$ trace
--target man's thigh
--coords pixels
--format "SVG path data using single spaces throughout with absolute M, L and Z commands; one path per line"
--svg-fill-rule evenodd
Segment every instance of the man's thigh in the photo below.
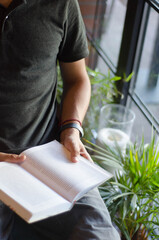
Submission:
M 0 240 L 11 240 L 10 233 L 11 235 L 11 231 L 13 224 L 13 212 L 4 204 L 0 201 Z
M 81 199 L 77 202 L 73 211 L 73 218 L 75 222 L 73 229 L 69 237 L 69 240 L 119 240 L 120 238 L 118 233 L 114 227 L 113 226 L 107 209 L 97 189 L 94 189 L 87 194 Z
M 40 234 L 42 236 L 49 240 L 108 240 L 119 240 L 120 238 L 116 230 L 113 226 L 111 222 L 110 216 L 104 203 L 100 196 L 100 194 L 96 188 L 88 193 L 75 204 L 71 211 L 59 215 L 55 217 L 52 217 L 34 224 L 33 225 Z

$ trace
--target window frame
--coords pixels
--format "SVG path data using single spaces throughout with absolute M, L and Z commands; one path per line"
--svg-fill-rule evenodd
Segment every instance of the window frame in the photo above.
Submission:
M 95 49 L 97 53 L 103 60 L 109 68 L 113 74 L 120 76 L 124 79 L 123 72 L 127 76 L 133 72 L 135 73 L 130 82 L 126 82 L 122 81 L 117 82 L 117 86 L 118 90 L 122 93 L 123 98 L 119 97 L 118 99 L 115 99 L 115 101 L 121 104 L 125 105 L 129 104 L 130 106 L 130 101 L 128 101 L 128 97 L 135 104 L 148 121 L 156 130 L 159 134 L 159 122 L 155 117 L 150 111 L 141 99 L 140 96 L 135 93 L 133 87 L 135 83 L 135 76 L 138 71 L 141 58 L 146 31 L 147 26 L 148 22 L 148 17 L 150 13 L 150 9 L 152 8 L 159 13 L 159 0 L 127 0 L 127 6 L 125 19 L 121 42 L 120 49 L 117 66 L 114 65 L 108 56 L 96 42 L 91 35 L 90 36 L 88 32 L 88 38 L 92 45 Z

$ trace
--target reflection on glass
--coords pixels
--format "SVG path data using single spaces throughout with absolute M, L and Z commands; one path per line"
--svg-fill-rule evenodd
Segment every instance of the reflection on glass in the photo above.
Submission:
M 122 35 L 122 31 L 123 31 L 125 17 L 127 5 L 127 0 L 108 0 L 106 5 L 106 9 L 103 22 L 103 24 L 101 38 L 95 40 L 99 42 L 99 44 L 102 49 L 106 54 L 112 63 L 116 66 L 117 64 L 120 47 Z M 98 64 L 99 65 L 100 63 L 100 59 Z
M 155 10 L 151 9 L 148 22 L 147 29 L 144 42 L 142 54 L 138 72 L 137 76 L 136 83 L 135 91 L 140 98 L 149 110 L 154 116 L 158 121 L 159 119 L 159 16 L 157 12 Z

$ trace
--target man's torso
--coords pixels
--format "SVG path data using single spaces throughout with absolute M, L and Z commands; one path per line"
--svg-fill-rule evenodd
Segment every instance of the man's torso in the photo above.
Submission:
M 63 61 L 75 61 L 86 56 L 86 45 L 82 35 L 83 31 L 79 31 L 80 25 L 80 16 L 78 21 L 78 11 L 70 10 L 71 6 L 75 5 L 77 1 L 71 0 L 13 0 L 7 9 L 0 7 L 0 96 L 0 151 L 7 151 L 18 152 L 28 147 L 39 144 L 45 137 L 50 121 L 54 122 L 55 101 L 56 83 L 56 64 L 59 53 L 59 59 Z M 73 34 L 67 33 L 72 29 Z M 70 22 L 67 21 L 70 17 Z
M 0 143 L 1 151 L 7 151 L 9 145 L 10 152 L 18 152 L 27 147 L 38 144 L 44 137 L 49 124 L 52 119 L 54 111 L 56 86 L 56 64 L 59 48 L 63 35 L 63 27 L 64 15 L 60 12 L 60 8 L 56 7 L 55 2 L 57 1 L 40 1 L 30 0 L 26 2 L 21 0 L 12 2 L 8 9 L 3 9 L 3 17 L 1 14 L 0 49 L 1 58 L 0 61 L 0 110 L 1 114 L 0 123 L 0 141 L 3 137 L 3 144 Z

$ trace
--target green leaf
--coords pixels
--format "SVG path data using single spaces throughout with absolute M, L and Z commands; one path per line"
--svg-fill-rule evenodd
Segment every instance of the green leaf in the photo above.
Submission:
M 137 205 L 137 195 L 135 193 L 131 201 L 131 203 L 132 212 L 133 214 Z
M 135 193 L 131 192 L 125 192 L 127 193 L 122 193 L 117 195 L 117 196 L 112 197 L 113 202 L 114 201 L 118 199 L 119 198 L 121 198 L 129 195 L 133 195 Z
M 131 148 L 129 152 L 130 158 L 130 163 L 132 167 L 133 172 L 135 173 L 135 166 L 133 156 L 133 154 Z
M 109 182 L 112 184 L 125 189 L 129 191 L 131 190 L 126 186 L 120 183 L 116 182 Z
M 107 164 L 108 162 L 108 164 L 113 166 L 117 168 L 122 170 L 122 166 L 120 165 L 118 161 L 115 161 L 117 160 L 109 156 L 102 156 L 96 155 L 92 155 L 92 158 L 96 160 L 99 160 L 101 162 L 105 162 Z
M 129 82 L 133 76 L 134 74 L 134 72 L 133 72 L 130 74 L 129 75 L 127 78 L 125 75 L 124 80 L 125 82 Z
M 136 170 L 139 176 L 141 176 L 140 173 L 140 166 L 138 158 L 138 153 L 136 152 L 135 156 Z

